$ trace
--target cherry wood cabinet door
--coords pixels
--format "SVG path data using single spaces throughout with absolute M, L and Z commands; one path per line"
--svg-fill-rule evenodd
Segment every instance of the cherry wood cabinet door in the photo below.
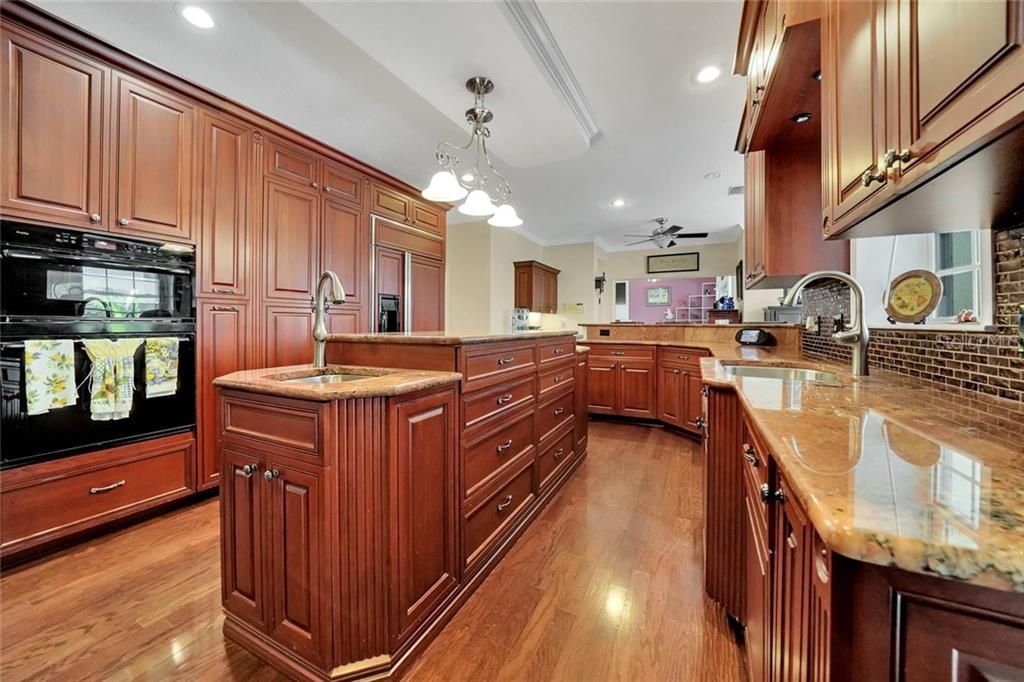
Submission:
M 909 151 L 909 158 L 897 165 L 900 182 L 913 182 L 952 157 L 975 147 L 1024 113 L 1024 11 L 1019 0 L 946 0 L 942 2 L 899 0 L 898 55 L 900 104 L 899 151 Z
M 396 191 L 377 184 L 370 184 L 370 208 L 372 212 L 389 217 L 393 217 L 399 221 L 408 224 L 411 220 L 413 200 Z
M 767 530 L 763 525 L 761 512 L 756 508 L 764 505 L 752 484 L 749 476 L 744 474 L 744 503 L 745 511 L 744 522 L 745 572 L 746 584 L 744 624 L 746 628 L 744 640 L 749 665 L 751 682 L 767 682 L 769 678 L 770 608 L 769 558 L 767 540 Z
M 683 387 L 684 381 L 684 374 L 681 368 L 670 366 L 660 366 L 658 375 L 657 398 L 657 406 L 658 418 L 662 421 L 679 426 L 683 425 L 684 415 L 684 407 L 683 403 L 684 395 Z
M 331 306 L 328 311 L 327 320 L 327 324 L 329 333 L 350 333 L 365 332 L 369 331 L 364 319 L 363 310 L 360 306 L 351 306 L 347 305 L 341 306 Z
M 656 418 L 656 377 L 654 363 L 623 362 L 619 366 L 619 394 L 620 408 L 618 413 L 624 416 L 647 418 Z
M 442 261 L 413 254 L 410 258 L 410 299 L 407 304 L 411 306 L 411 331 L 444 331 L 445 304 L 444 293 L 445 265 Z
M 106 131 L 108 124 L 106 107 L 111 75 L 108 68 L 49 42 L 5 27 L 0 36 L 2 43 L 2 134 L 4 141 L 2 155 L 2 206 L 4 213 L 74 226 L 106 229 L 108 222 L 104 205 L 107 166 Z
M 322 180 L 321 185 L 323 193 L 332 200 L 347 202 L 361 207 L 362 201 L 364 179 L 358 172 L 336 163 L 324 161 L 322 165 Z
M 198 239 L 199 267 L 199 291 L 201 295 L 227 296 L 245 296 L 248 292 L 248 267 L 250 251 L 250 234 L 248 216 L 248 180 L 251 133 L 249 129 L 230 120 L 204 111 L 200 114 L 201 171 L 200 188 L 201 213 Z
M 284 306 L 265 306 L 263 315 L 264 333 L 264 367 L 277 367 L 311 363 L 312 359 L 312 335 L 313 313 L 310 309 Z
M 332 270 L 339 276 L 345 291 L 346 303 L 363 303 L 367 296 L 369 255 L 369 224 L 367 216 L 360 209 L 330 198 L 323 201 L 322 258 L 321 270 Z
M 398 250 L 377 246 L 375 252 L 376 293 L 402 296 L 404 292 L 404 253 Z
M 755 151 L 747 154 L 745 158 L 745 195 L 744 256 L 745 279 L 748 286 L 765 276 L 765 255 L 764 242 L 766 229 L 764 200 L 765 194 L 765 151 Z
M 883 158 L 887 148 L 887 132 L 886 0 L 870 0 L 855 2 L 826 2 L 824 37 L 822 49 L 823 123 L 823 137 L 830 147 L 822 154 L 827 166 L 822 169 L 823 182 L 829 185 L 825 191 L 832 204 L 829 209 L 834 231 L 841 231 L 840 221 L 844 215 L 881 191 L 891 192 Z M 873 176 L 866 186 L 866 173 Z
M 421 229 L 440 234 L 444 234 L 445 224 L 444 214 L 427 205 L 417 202 L 412 202 L 411 207 L 410 219 L 412 225 Z
M 192 239 L 194 130 L 196 111 L 193 104 L 173 94 L 142 83 L 124 75 L 117 77 L 118 116 L 116 129 L 117 161 L 114 185 L 116 192 L 116 214 L 110 228 L 114 231 L 149 236 L 155 236 L 187 240 Z
M 217 450 L 219 399 L 212 381 L 218 377 L 247 367 L 249 350 L 247 332 L 249 327 L 247 305 L 243 303 L 202 301 L 199 306 L 199 327 L 200 353 L 198 375 L 200 419 L 199 426 L 198 485 L 203 488 L 216 484 L 219 479 L 219 468 Z
M 772 680 L 780 682 L 801 682 L 810 678 L 811 611 L 813 532 L 805 512 L 798 506 L 788 486 L 780 475 L 778 488 L 785 500 L 777 504 L 774 513 L 774 535 L 772 543 L 774 557 L 772 569 L 773 583 L 772 605 Z
M 702 391 L 702 378 L 700 372 L 684 371 L 682 377 L 682 382 L 683 426 L 692 430 L 700 430 L 698 420 L 704 416 L 704 409 Z
M 393 645 L 399 645 L 428 617 L 457 586 L 459 577 L 458 538 L 458 491 L 456 432 L 456 404 L 454 391 L 447 391 L 398 403 L 392 409 L 392 464 L 390 471 L 392 547 L 391 616 Z
M 617 414 L 619 407 L 619 374 L 616 362 L 599 358 L 593 357 L 588 360 L 587 377 L 587 408 L 589 413 L 604 414 Z
M 320 159 L 314 153 L 288 144 L 276 139 L 271 138 L 267 143 L 266 157 L 267 161 L 266 172 L 271 175 L 314 190 L 319 190 Z
M 320 217 L 319 196 L 318 191 L 297 187 L 268 178 L 264 186 L 264 231 L 263 235 L 265 272 L 264 296 L 268 299 L 299 300 L 312 304 L 319 263 Z
M 223 603 L 226 610 L 259 630 L 265 627 L 267 615 L 264 579 L 264 483 L 261 456 L 225 447 L 223 453 L 224 476 L 220 491 L 221 518 L 222 590 Z
M 588 436 L 588 413 L 587 404 L 589 389 L 588 355 L 583 354 L 577 356 L 576 375 L 576 384 L 574 396 L 574 406 L 575 428 L 577 443 L 577 453 L 582 453 L 585 448 L 585 442 Z
M 514 295 L 515 307 L 522 308 L 530 308 L 532 303 L 533 290 L 532 288 L 533 284 L 532 269 L 526 266 L 517 266 L 514 270 L 515 283 L 514 286 Z
M 289 460 L 271 458 L 267 464 L 262 481 L 266 489 L 267 503 L 270 569 L 268 598 L 270 609 L 269 629 L 271 637 L 284 646 L 317 662 L 324 661 L 329 629 L 330 589 L 326 566 L 328 540 L 324 523 L 326 518 L 324 492 L 320 468 L 312 465 L 302 466 Z

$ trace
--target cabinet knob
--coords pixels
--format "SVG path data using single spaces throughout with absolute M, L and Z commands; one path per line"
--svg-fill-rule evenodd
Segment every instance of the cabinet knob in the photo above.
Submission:
M 280 470 L 274 469 L 272 470 L 268 470 L 264 472 L 264 478 L 269 481 L 280 476 Z
M 743 457 L 751 466 L 755 468 L 759 466 L 759 460 L 757 459 L 755 450 L 750 444 L 744 443 L 743 446 Z
M 703 385 L 701 389 L 701 395 L 706 399 L 709 395 L 709 388 L 707 385 Z
M 680 370 L 678 369 L 673 369 L 673 373 L 678 375 L 679 373 L 680 375 Z
M 702 429 L 706 426 L 706 419 L 702 416 L 700 416 L 695 419 L 695 427 Z
M 90 222 L 95 223 L 99 223 L 101 220 L 101 215 L 96 213 L 92 213 L 89 217 Z
M 126 226 L 129 224 L 129 220 L 125 218 L 120 218 L 117 223 L 121 226 Z
M 769 485 L 766 482 L 760 485 L 759 491 L 761 499 L 763 503 L 768 503 L 771 499 L 771 493 Z
M 512 503 L 513 497 L 510 493 L 504 498 L 504 502 L 498 503 L 497 507 L 497 511 L 502 511 L 506 508 Z
M 242 474 L 248 477 L 257 471 L 258 466 L 254 464 L 245 464 L 241 469 Z
M 555 375 L 553 378 L 554 383 L 558 383 L 562 381 L 564 376 L 560 375 Z
M 554 416 L 561 416 L 564 412 L 564 408 L 562 407 L 557 407 L 559 408 L 555 408 L 553 412 Z
M 310 184 L 310 186 L 314 188 L 318 188 L 319 186 L 317 182 L 316 181 L 312 181 Z
M 564 453 L 564 448 L 560 448 L 553 453 L 553 458 L 557 460 L 561 458 Z
M 329 186 L 324 186 L 323 191 L 327 193 L 330 193 L 334 190 Z
M 782 504 L 786 501 L 786 496 L 783 490 L 780 488 L 773 493 L 772 498 L 778 503 Z

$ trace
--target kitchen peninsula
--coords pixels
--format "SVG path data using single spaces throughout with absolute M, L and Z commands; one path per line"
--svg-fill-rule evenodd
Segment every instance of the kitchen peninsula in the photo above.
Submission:
M 586 455 L 586 414 L 578 407 L 576 338 L 570 332 L 543 332 L 498 336 L 414 332 L 385 334 L 336 334 L 328 337 L 326 367 L 301 366 L 240 371 L 216 379 L 220 401 L 218 435 L 224 474 L 222 490 L 222 589 L 226 635 L 273 665 L 299 679 L 362 679 L 398 673 L 437 634 Z

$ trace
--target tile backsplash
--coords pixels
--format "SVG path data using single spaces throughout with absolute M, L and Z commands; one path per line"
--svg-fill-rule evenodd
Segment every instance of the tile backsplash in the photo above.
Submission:
M 1018 351 L 1017 317 L 1020 304 L 1024 303 L 1024 259 L 1022 255 L 1024 229 L 1024 225 L 993 232 L 995 316 L 995 332 L 967 332 L 908 329 L 872 328 L 869 349 L 869 366 L 936 382 L 971 392 L 976 392 L 1024 403 L 1024 358 Z M 840 313 L 848 322 L 850 314 L 850 299 L 848 287 L 840 282 L 825 282 L 804 291 L 804 315 L 822 316 L 822 327 L 817 333 L 804 333 L 802 344 L 803 353 L 810 357 L 849 362 L 850 349 L 833 341 L 831 337 L 831 319 Z

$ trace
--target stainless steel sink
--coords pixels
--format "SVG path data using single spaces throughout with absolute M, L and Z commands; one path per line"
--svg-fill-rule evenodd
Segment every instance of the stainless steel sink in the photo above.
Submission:
M 723 368 L 726 374 L 745 377 L 777 379 L 787 381 L 811 382 L 836 386 L 840 385 L 839 377 L 833 373 L 801 368 L 787 367 L 775 367 L 732 365 L 727 365 Z
M 373 377 L 367 375 L 347 374 L 323 374 L 282 380 L 283 383 L 323 384 L 330 384 L 354 381 L 371 378 Z

